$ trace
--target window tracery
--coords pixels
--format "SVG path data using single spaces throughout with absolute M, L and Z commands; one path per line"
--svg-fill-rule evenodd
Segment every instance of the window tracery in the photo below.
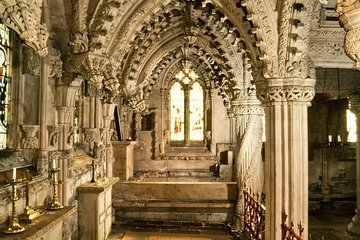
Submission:
M 0 150 L 6 147 L 7 126 L 7 122 L 8 100 L 8 89 L 10 65 L 9 56 L 10 47 L 9 44 L 9 29 L 5 25 L 0 22 Z
M 191 142 L 202 141 L 204 140 L 204 133 L 205 129 L 204 124 L 204 108 L 205 99 L 204 88 L 200 83 L 196 81 L 189 84 L 182 85 L 177 81 L 171 85 L 170 92 L 170 107 L 171 105 L 170 114 L 170 126 L 171 132 L 170 139 L 172 142 L 176 142 L 185 141 L 185 143 Z

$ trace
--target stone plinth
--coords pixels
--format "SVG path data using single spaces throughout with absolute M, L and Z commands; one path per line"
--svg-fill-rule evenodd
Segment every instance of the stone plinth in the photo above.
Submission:
M 20 224 L 26 228 L 24 232 L 11 235 L 2 233 L 0 230 L 0 239 L 5 240 L 32 240 L 49 239 L 53 240 L 72 239 L 76 239 L 76 220 L 77 207 L 71 206 L 73 207 L 65 207 L 62 209 L 54 211 L 45 211 L 43 215 L 35 220 L 29 224 L 22 223 Z M 75 228 L 71 228 L 65 229 L 64 226 L 68 226 L 70 221 L 74 221 L 69 225 L 74 225 Z M 1 229 L 4 229 L 7 223 L 1 226 Z
M 113 184 L 117 182 L 120 178 L 107 178 L 109 180 L 98 183 L 87 183 L 82 185 L 77 188 L 79 205 L 79 238 L 82 239 L 93 240 L 106 239 L 111 231 L 112 219 L 112 188 Z
M 133 154 L 134 146 L 138 143 L 135 141 L 114 141 L 112 142 L 113 150 L 113 156 L 115 160 L 114 162 L 113 169 L 113 176 L 119 177 L 121 181 L 125 181 L 127 180 L 133 176 L 134 168 L 134 152 Z

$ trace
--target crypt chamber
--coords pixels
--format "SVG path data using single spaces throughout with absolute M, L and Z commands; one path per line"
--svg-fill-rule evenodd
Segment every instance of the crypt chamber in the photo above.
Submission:
M 0 239 L 112 239 L 112 227 L 130 224 L 136 227 L 138 223 L 210 226 L 223 225 L 234 239 L 257 239 L 278 240 L 293 237 L 306 240 L 331 239 L 332 232 L 317 228 L 310 218 L 330 213 L 335 218 L 340 213 L 348 218 L 337 223 L 349 237 L 360 237 L 360 82 L 358 44 L 360 3 L 348 0 L 62 0 L 2 0 L 0 4 L 0 200 Z

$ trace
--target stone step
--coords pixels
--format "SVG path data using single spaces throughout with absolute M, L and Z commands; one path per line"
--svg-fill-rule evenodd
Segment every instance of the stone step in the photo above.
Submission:
M 202 172 L 211 174 L 211 168 L 216 164 L 216 160 L 211 160 L 205 159 L 207 160 L 161 160 L 139 161 L 135 161 L 134 166 L 135 172 L 160 172 L 158 173 L 174 172 L 178 171 L 179 172 L 197 172 L 201 171 Z
M 116 217 L 118 221 L 173 221 L 200 223 L 213 223 L 215 224 L 229 222 L 231 219 L 234 211 L 237 193 L 236 183 L 230 182 L 179 182 L 175 183 L 171 182 L 122 182 L 114 185 L 113 194 L 113 203 L 116 213 Z
M 166 181 L 171 182 L 181 182 L 185 181 L 189 182 L 193 181 L 194 182 L 214 182 L 219 181 L 219 178 L 212 172 L 208 169 L 173 169 L 175 170 L 159 171 L 138 171 L 134 173 L 133 181 L 134 180 L 149 182 L 155 182 L 159 181 L 162 182 Z
M 204 200 L 208 201 L 213 200 L 226 200 L 235 201 L 237 196 L 237 187 L 235 182 L 117 182 L 113 188 L 113 195 L 114 199 L 139 200 L 157 200 L 161 199 L 172 200 Z

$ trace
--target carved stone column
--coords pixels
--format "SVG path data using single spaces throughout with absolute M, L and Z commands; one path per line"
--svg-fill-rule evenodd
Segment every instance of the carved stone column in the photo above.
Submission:
M 107 177 L 112 177 L 113 169 L 113 154 L 112 145 L 110 139 L 111 139 L 110 124 L 111 120 L 114 118 L 114 111 L 116 104 L 112 103 L 103 103 L 102 107 L 103 109 L 103 129 L 105 136 L 104 135 L 105 154 L 105 159 L 106 171 Z
M 277 78 L 267 79 L 258 83 L 258 99 L 264 103 L 265 109 L 266 124 L 265 165 L 265 190 L 266 218 L 265 237 L 269 240 L 277 240 L 282 239 L 281 225 L 284 213 L 288 215 L 288 221 L 296 224 L 301 222 L 304 228 L 303 239 L 308 240 L 308 128 L 308 124 L 307 109 L 315 94 L 315 80 L 308 78 L 294 78 Z
M 263 175 L 262 159 L 261 155 L 263 130 L 262 118 L 264 114 L 264 111 L 259 100 L 255 97 L 255 88 L 252 93 L 242 100 L 236 100 L 231 102 L 232 108 L 232 112 L 234 113 L 236 126 L 235 125 L 235 130 L 237 138 L 237 146 L 238 150 L 237 159 L 235 167 L 235 176 L 238 186 L 238 194 L 235 214 L 234 216 L 233 229 L 239 231 L 243 229 L 243 192 L 244 186 L 252 190 L 252 192 L 261 194 L 263 183 Z
M 209 92 L 209 107 L 211 114 L 211 115 L 207 117 L 211 117 L 211 126 L 209 126 L 208 130 L 212 131 L 211 132 L 210 152 L 215 155 L 216 153 L 216 147 L 215 140 L 214 142 L 216 135 L 215 137 L 214 124 L 215 114 L 214 107 L 214 103 L 215 93 L 216 95 L 215 89 L 211 89 Z
M 40 173 L 46 173 L 48 159 L 47 156 L 47 146 L 48 148 L 47 139 L 47 122 L 48 102 L 47 91 L 49 74 L 48 69 L 49 71 L 49 58 L 50 57 L 46 56 L 41 58 L 41 67 L 40 88 L 39 111 L 40 115 L 39 122 L 39 147 L 40 145 L 39 152 L 39 157 L 37 165 L 37 168 Z
M 185 131 L 184 142 L 185 146 L 189 146 L 190 144 L 190 113 L 189 115 L 190 108 L 190 104 L 188 100 L 186 100 L 185 103 L 184 110 L 186 114 L 185 113 L 184 119 Z M 190 91 L 189 86 L 186 86 L 184 90 L 184 97 L 185 99 L 189 99 L 189 97 Z
M 360 41 L 359 37 L 360 31 L 360 5 L 359 1 L 349 0 L 343 0 L 341 1 L 337 0 L 336 10 L 340 16 L 340 21 L 342 22 L 343 26 L 346 31 L 344 46 L 345 51 L 348 56 L 355 61 L 354 68 L 360 71 Z
M 152 112 L 153 119 L 151 120 L 153 121 L 152 123 L 153 127 L 151 135 L 152 135 L 152 147 L 153 151 L 152 157 L 153 159 L 157 159 L 159 157 L 160 153 L 160 146 L 158 136 L 158 114 L 158 110 L 156 107 Z
M 357 201 L 356 205 L 355 216 L 353 217 L 351 222 L 347 225 L 347 229 L 350 233 L 359 237 L 360 237 L 360 94 L 353 94 L 349 96 L 349 107 L 351 111 L 355 113 L 356 117 L 357 136 L 356 149 L 356 185 Z
M 77 78 L 67 77 L 63 77 L 57 89 L 56 109 L 58 116 L 59 132 L 60 130 L 59 139 L 59 150 L 68 156 L 67 151 L 72 148 L 72 137 L 74 133 L 75 129 L 72 124 L 73 124 L 73 118 L 75 107 L 75 98 L 76 92 L 79 88 L 79 87 L 83 79 Z M 68 193 L 67 189 L 68 183 L 68 171 L 69 157 L 62 158 L 61 162 L 59 159 L 60 177 L 62 181 L 59 190 L 59 194 L 62 204 L 66 206 L 68 205 Z

